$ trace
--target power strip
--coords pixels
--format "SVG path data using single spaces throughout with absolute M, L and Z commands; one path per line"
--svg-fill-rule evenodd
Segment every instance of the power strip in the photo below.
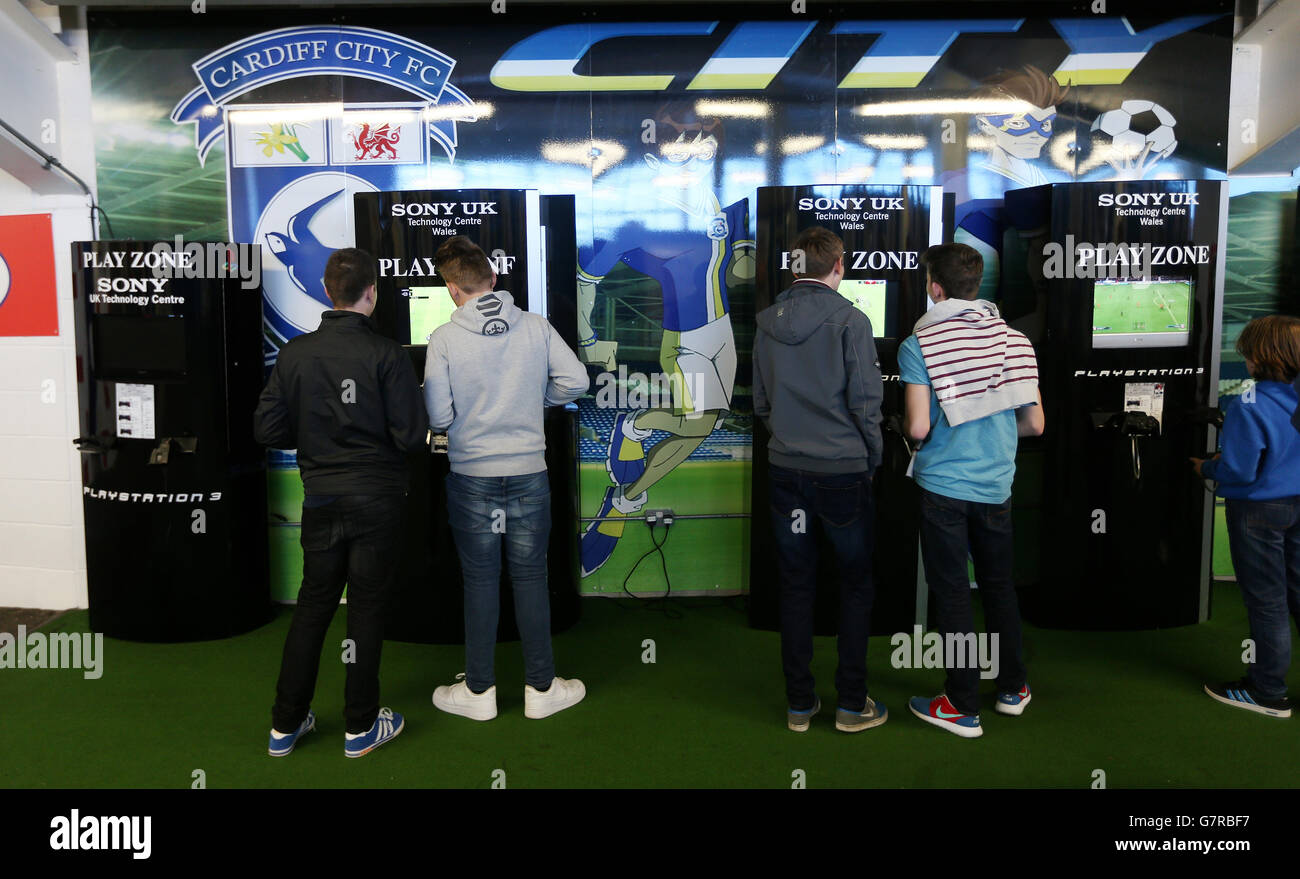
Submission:
M 643 520 L 652 528 L 659 524 L 667 527 L 672 525 L 674 520 L 674 512 L 670 509 L 652 509 L 642 513 Z

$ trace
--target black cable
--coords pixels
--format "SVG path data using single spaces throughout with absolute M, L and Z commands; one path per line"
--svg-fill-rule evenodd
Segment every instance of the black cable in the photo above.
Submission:
M 45 169 L 55 168 L 74 181 L 83 191 L 90 200 L 90 216 L 92 239 L 98 240 L 98 236 L 95 223 L 95 215 L 97 211 L 102 215 L 109 230 L 110 237 L 115 237 L 107 214 L 98 205 L 92 192 L 86 183 L 77 175 L 63 165 L 58 158 L 46 152 L 2 119 L 0 119 L 0 126 L 16 138 L 24 145 L 43 160 Z
M 101 216 L 108 230 L 108 238 L 113 239 L 117 238 L 113 230 L 109 216 L 94 200 L 92 195 L 91 213 L 92 217 L 92 235 L 93 233 L 93 218 L 96 211 Z
M 666 556 L 663 551 L 663 547 L 667 542 L 670 526 L 665 526 L 665 533 L 662 541 L 655 541 L 654 525 L 650 525 L 652 547 L 640 556 L 630 569 L 624 579 L 622 585 L 622 589 L 625 594 L 639 603 L 646 602 L 647 607 L 660 610 L 668 617 L 674 619 L 679 619 L 684 616 L 667 601 L 671 593 L 671 582 L 666 565 Z M 641 563 L 650 555 L 658 551 L 661 561 L 661 568 L 665 579 L 666 589 L 662 595 L 646 598 L 631 592 L 628 588 L 628 582 Z

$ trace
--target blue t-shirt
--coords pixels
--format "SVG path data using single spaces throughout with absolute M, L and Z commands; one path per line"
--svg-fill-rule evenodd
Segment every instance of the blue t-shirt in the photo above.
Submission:
M 928 491 L 955 499 L 983 503 L 1001 504 L 1010 497 L 1015 468 L 1018 434 L 1015 411 L 1009 410 L 952 427 L 943 413 L 935 394 L 931 389 L 930 408 L 931 435 L 916 454 L 913 475 L 919 485 Z M 898 356 L 900 379 L 903 383 L 931 386 L 917 336 L 911 335 L 900 346 Z

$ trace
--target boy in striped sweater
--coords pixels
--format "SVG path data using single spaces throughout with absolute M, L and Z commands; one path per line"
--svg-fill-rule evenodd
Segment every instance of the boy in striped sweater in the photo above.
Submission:
M 921 544 L 924 569 L 934 603 L 936 626 L 945 641 L 946 690 L 934 698 L 914 697 L 909 707 L 918 718 L 963 737 L 980 737 L 978 686 L 980 677 L 979 654 L 996 658 L 997 712 L 1019 716 L 1031 698 L 1021 654 L 1020 618 L 1012 576 L 1011 491 L 1018 437 L 1041 435 L 1044 424 L 1034 351 L 1026 337 L 1007 326 L 992 303 L 976 299 L 984 265 L 979 253 L 963 243 L 931 247 L 921 257 L 927 272 L 927 293 L 933 304 L 899 348 L 900 379 L 904 384 L 907 434 L 921 444 L 911 470 L 921 490 Z M 977 650 L 967 571 L 968 550 L 973 560 L 990 642 L 987 652 Z

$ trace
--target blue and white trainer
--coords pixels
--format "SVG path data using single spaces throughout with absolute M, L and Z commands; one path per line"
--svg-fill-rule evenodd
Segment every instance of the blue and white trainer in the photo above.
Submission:
M 345 741 L 345 755 L 350 758 L 361 757 L 396 737 L 404 728 L 404 717 L 385 707 L 380 709 L 375 722 L 368 732 L 355 735 L 347 734 Z
M 610 439 L 607 447 L 606 468 L 612 482 L 618 485 L 631 485 L 644 474 L 646 467 L 646 455 L 643 442 L 651 436 L 652 431 L 635 427 L 634 420 L 639 413 L 621 413 L 617 417 L 611 430 Z
M 648 492 L 643 492 L 636 498 L 630 500 L 624 497 L 624 486 L 608 486 L 596 517 L 599 521 L 589 523 L 580 541 L 581 577 L 590 576 L 610 558 L 623 534 L 627 516 L 637 513 L 648 501 Z
M 298 740 L 307 733 L 315 730 L 315 717 L 313 712 L 309 710 L 307 716 L 297 730 L 291 733 L 281 733 L 273 729 L 270 734 L 268 750 L 269 756 L 283 756 L 292 752 Z
M 1032 697 L 1029 686 L 1025 684 L 1018 692 L 1005 692 L 999 693 L 995 706 L 995 711 L 1001 714 L 1015 716 L 1021 715 Z

